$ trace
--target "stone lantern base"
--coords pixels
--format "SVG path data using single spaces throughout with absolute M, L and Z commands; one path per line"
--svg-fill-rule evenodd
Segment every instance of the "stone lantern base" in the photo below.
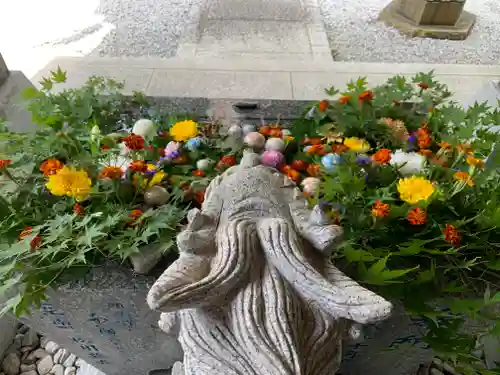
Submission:
M 398 29 L 404 34 L 413 37 L 425 37 L 441 39 L 462 40 L 466 39 L 470 32 L 476 20 L 476 16 L 463 10 L 465 0 L 393 0 L 388 6 L 384 8 L 380 14 L 379 18 L 387 24 Z

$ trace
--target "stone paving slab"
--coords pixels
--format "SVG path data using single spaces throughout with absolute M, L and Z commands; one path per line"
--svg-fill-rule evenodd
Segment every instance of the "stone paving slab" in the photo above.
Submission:
M 64 58 L 54 60 L 34 77 L 35 82 L 59 65 L 68 72 L 68 82 L 61 87 L 79 87 L 90 75 L 99 75 L 110 76 L 126 82 L 125 92 L 130 93 L 134 90 L 141 90 L 149 95 L 159 97 L 190 97 L 301 100 L 316 100 L 324 97 L 324 88 L 332 86 L 343 88 L 351 80 L 366 75 L 371 85 L 379 84 L 396 74 L 413 75 L 418 72 L 429 72 L 433 69 L 439 81 L 448 85 L 451 91 L 464 95 L 479 89 L 487 82 L 500 78 L 500 66 L 420 64 L 399 64 L 324 62 L 311 63 L 307 61 L 282 61 L 269 59 L 253 60 L 242 58 L 232 60 L 220 59 L 197 60 L 140 58 L 136 59 L 94 58 Z
M 231 0 L 230 2 L 226 0 L 210 0 L 206 7 L 206 13 L 209 20 L 253 20 L 290 21 L 300 21 L 309 20 L 311 16 L 302 1 L 294 0 Z

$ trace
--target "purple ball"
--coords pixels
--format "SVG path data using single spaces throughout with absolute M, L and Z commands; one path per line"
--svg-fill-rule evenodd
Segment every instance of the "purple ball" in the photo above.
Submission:
M 270 167 L 277 168 L 282 164 L 285 162 L 285 158 L 283 154 L 282 153 L 277 151 L 269 150 L 270 151 L 265 151 L 262 155 L 262 164 Z

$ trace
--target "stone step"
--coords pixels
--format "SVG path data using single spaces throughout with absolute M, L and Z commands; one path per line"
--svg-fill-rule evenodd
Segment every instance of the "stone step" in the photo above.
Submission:
M 188 59 L 176 58 L 170 59 L 148 58 L 60 58 L 53 61 L 36 75 L 33 79 L 36 83 L 51 70 L 56 70 L 58 65 L 68 72 L 68 82 L 60 87 L 79 87 L 92 75 L 109 76 L 126 82 L 125 91 L 130 93 L 134 90 L 140 90 L 153 97 L 170 97 L 223 99 L 308 100 L 324 99 L 324 89 L 333 86 L 343 89 L 351 80 L 366 76 L 370 86 L 380 84 L 397 74 L 412 76 L 416 73 L 434 71 L 437 79 L 448 86 L 451 91 L 457 93 L 457 98 L 468 96 L 493 80 L 500 79 L 500 66 L 439 64 L 397 64 L 320 61 L 283 60 L 266 58 L 251 59 L 240 56 L 232 59 L 216 58 L 199 59 L 195 58 Z

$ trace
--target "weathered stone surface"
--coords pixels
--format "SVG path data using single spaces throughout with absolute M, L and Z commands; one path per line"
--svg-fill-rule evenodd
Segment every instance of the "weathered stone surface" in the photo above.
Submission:
M 45 347 L 45 351 L 50 354 L 54 354 L 59 350 L 60 346 L 56 343 L 52 341 L 47 342 L 47 343 Z
M 37 368 L 39 375 L 44 375 L 49 373 L 54 365 L 52 357 L 50 355 L 40 360 L 40 361 L 37 366 Z
M 0 88 L 6 80 L 9 74 L 9 71 L 1 54 L 0 52 Z
M 36 331 L 30 328 L 24 334 L 22 342 L 22 346 L 31 347 L 35 347 L 39 345 L 39 339 L 38 335 Z
M 274 169 L 260 165 L 260 155 L 247 151 L 239 165 L 231 168 L 213 180 L 207 188 L 202 210 L 193 209 L 189 212 L 187 228 L 177 236 L 177 241 L 180 257 L 160 277 L 150 290 L 147 300 L 150 307 L 163 312 L 159 324 L 169 334 L 178 335 L 184 351 L 184 371 L 179 364 L 172 374 L 193 373 L 200 375 L 219 373 L 235 375 L 301 373 L 320 375 L 334 374 L 340 366 L 341 340 L 348 337 L 354 324 L 365 324 L 387 319 L 393 307 L 388 301 L 364 288 L 335 268 L 329 260 L 332 252 L 342 238 L 342 227 L 332 224 L 317 205 L 311 212 L 303 195 L 292 181 Z
M 380 19 L 389 25 L 398 29 L 404 34 L 414 37 L 425 37 L 443 39 L 461 40 L 466 39 L 475 23 L 476 17 L 472 14 L 463 10 L 465 1 L 459 0 L 393 0 L 390 4 L 385 7 L 380 14 Z
M 2 368 L 6 375 L 17 375 L 19 374 L 20 366 L 20 358 L 18 354 L 16 353 L 10 353 L 3 359 L 2 364 Z
M 53 366 L 50 372 L 50 374 L 57 375 L 64 375 L 64 368 L 61 364 L 57 364 Z

